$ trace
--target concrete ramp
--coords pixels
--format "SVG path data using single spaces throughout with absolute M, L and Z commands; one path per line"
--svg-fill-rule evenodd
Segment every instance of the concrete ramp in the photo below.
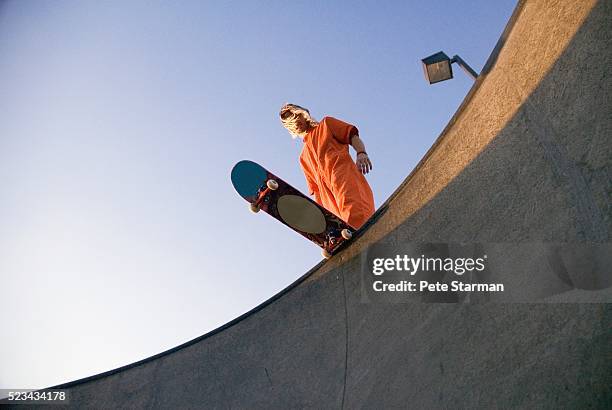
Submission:
M 520 1 L 480 77 L 453 118 L 421 162 L 346 249 L 326 262 L 319 264 L 290 287 L 258 307 L 215 331 L 159 355 L 106 373 L 59 386 L 71 391 L 73 408 L 477 408 L 603 408 L 611 406 L 612 310 L 609 304 L 546 303 L 530 304 L 397 304 L 369 303 L 361 298 L 361 257 L 367 247 L 380 241 L 461 242 L 609 242 L 611 224 L 612 74 L 611 46 L 612 1 L 551 1 Z M 571 302 L 580 291 L 569 287 L 555 296 L 555 302 Z

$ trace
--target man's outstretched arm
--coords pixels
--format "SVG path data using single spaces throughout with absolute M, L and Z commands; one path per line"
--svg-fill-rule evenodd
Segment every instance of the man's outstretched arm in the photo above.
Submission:
M 365 145 L 363 141 L 357 133 L 351 137 L 351 146 L 356 150 L 357 154 L 356 164 L 358 168 L 363 174 L 367 174 L 372 168 L 372 164 L 370 160 L 366 151 Z

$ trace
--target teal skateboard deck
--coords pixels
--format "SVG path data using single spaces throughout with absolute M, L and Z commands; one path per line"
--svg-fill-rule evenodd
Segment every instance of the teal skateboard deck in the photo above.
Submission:
M 253 161 L 244 160 L 237 163 L 231 171 L 231 177 L 232 183 L 239 195 L 249 202 L 251 210 L 255 212 L 262 210 L 271 216 L 308 239 L 323 249 L 323 254 L 327 259 L 337 250 L 340 245 L 351 238 L 353 229 L 344 221 L 272 173 Z

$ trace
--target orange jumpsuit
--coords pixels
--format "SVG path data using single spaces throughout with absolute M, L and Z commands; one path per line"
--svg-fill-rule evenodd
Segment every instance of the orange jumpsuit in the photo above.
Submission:
M 314 194 L 316 202 L 338 216 L 357 230 L 374 212 L 374 200 L 372 191 L 364 176 L 359 170 L 349 154 L 349 146 L 351 137 L 358 134 L 358 129 L 354 126 L 332 117 L 324 117 L 316 127 L 307 133 L 303 140 L 304 144 L 300 157 L 300 164 L 305 175 L 310 195 Z

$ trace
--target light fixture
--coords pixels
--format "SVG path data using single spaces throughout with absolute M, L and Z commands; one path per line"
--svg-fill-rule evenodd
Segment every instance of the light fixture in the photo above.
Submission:
M 457 63 L 474 81 L 479 75 L 462 59 L 457 54 L 451 59 L 443 52 L 441 51 L 421 60 L 423 65 L 424 73 L 427 81 L 432 84 L 453 78 L 452 63 Z

